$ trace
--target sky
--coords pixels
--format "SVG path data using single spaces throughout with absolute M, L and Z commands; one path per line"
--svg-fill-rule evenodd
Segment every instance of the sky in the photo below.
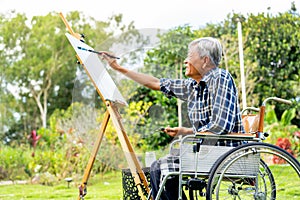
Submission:
M 61 12 L 65 15 L 71 11 L 81 11 L 87 16 L 91 16 L 98 20 L 106 21 L 110 17 L 115 14 L 123 14 L 123 22 L 128 23 L 133 21 L 137 29 L 150 28 L 168 29 L 187 24 L 197 28 L 203 26 L 207 23 L 217 23 L 223 21 L 229 13 L 241 13 L 245 15 L 252 13 L 255 14 L 264 12 L 265 13 L 269 12 L 275 14 L 289 10 L 291 6 L 291 2 L 295 2 L 298 10 L 300 10 L 300 0 L 205 0 L 174 0 L 170 1 L 164 0 L 153 0 L 149 1 L 137 0 L 108 0 L 106 1 L 100 0 L 29 0 L 0 0 L 0 13 L 4 14 L 11 10 L 24 13 L 30 18 L 37 15 L 45 15 L 52 11 Z

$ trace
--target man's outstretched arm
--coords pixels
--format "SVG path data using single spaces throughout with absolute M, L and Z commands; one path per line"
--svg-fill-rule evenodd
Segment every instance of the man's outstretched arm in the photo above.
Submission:
M 123 74 L 134 81 L 151 89 L 156 90 L 160 90 L 160 80 L 157 78 L 150 75 L 145 74 L 129 70 L 119 65 L 116 61 L 116 60 L 111 58 L 104 54 L 101 56 L 107 61 L 111 68 Z

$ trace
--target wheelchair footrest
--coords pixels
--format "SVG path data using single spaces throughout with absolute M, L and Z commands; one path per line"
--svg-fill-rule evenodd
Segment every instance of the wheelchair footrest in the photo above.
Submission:
M 186 181 L 186 186 L 189 191 L 190 197 L 193 197 L 193 191 L 199 191 L 200 196 L 205 196 L 205 192 L 204 194 L 203 189 L 207 187 L 207 185 L 206 181 L 201 179 L 196 178 L 192 178 Z
M 188 189 L 193 190 L 200 190 L 200 191 L 204 189 L 207 185 L 207 182 L 206 184 L 205 180 L 200 179 L 196 178 L 192 178 L 188 180 L 187 179 L 186 185 Z

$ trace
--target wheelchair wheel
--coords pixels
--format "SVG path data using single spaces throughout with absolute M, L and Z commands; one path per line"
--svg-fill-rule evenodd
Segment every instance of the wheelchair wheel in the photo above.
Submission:
M 252 199 L 259 200 L 272 199 L 295 199 L 299 198 L 300 192 L 299 188 L 300 184 L 300 163 L 290 154 L 277 146 L 265 143 L 256 142 L 243 145 L 233 149 L 226 153 L 216 161 L 211 170 L 208 182 L 206 197 L 206 199 L 239 199 L 243 200 Z M 274 161 L 279 159 L 281 164 L 274 164 Z
M 226 186 L 224 181 L 219 184 L 223 184 L 218 187 L 218 198 L 211 197 L 213 198 L 211 199 L 264 199 L 266 198 L 257 198 L 268 192 L 269 190 L 270 192 L 270 198 L 267 199 L 276 199 L 276 186 L 275 181 L 270 169 L 264 161 L 260 159 L 259 165 L 259 169 L 258 173 L 256 177 L 255 176 L 234 177 L 228 178 L 228 179 L 226 183 Z M 258 194 L 258 197 L 254 197 L 253 193 L 254 189 L 253 190 L 254 187 Z M 220 194 L 221 189 L 222 190 L 226 190 L 227 194 Z M 243 189 L 241 188 L 244 187 Z M 238 191 L 239 193 L 236 192 Z

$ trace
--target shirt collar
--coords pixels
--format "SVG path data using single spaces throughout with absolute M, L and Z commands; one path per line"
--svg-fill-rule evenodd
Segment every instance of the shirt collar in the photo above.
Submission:
M 218 67 L 216 67 L 212 69 L 204 75 L 204 77 L 200 80 L 200 84 L 202 82 L 206 83 L 211 79 L 213 74 L 218 70 Z
M 220 68 L 216 67 L 207 72 L 204 76 L 200 81 L 199 84 L 194 79 L 190 78 L 191 84 L 194 87 L 196 87 L 200 85 L 202 86 L 207 85 L 209 81 L 213 76 L 213 74 Z

